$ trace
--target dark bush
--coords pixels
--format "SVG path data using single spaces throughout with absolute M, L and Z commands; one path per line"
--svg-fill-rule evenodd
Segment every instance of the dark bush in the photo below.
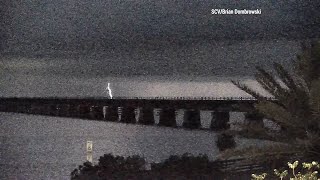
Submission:
M 151 166 L 151 170 L 153 171 L 157 171 L 164 172 L 162 171 L 175 172 L 180 172 L 184 174 L 199 173 L 206 173 L 211 170 L 210 169 L 210 162 L 207 156 L 205 155 L 200 155 L 195 157 L 190 154 L 186 153 L 181 156 L 173 155 L 164 161 L 160 163 L 152 163 Z
M 234 148 L 236 145 L 236 141 L 235 143 L 234 136 L 232 135 L 227 134 L 223 133 L 218 135 L 218 140 L 216 142 L 217 146 L 220 151 L 223 151 L 227 149 Z
M 144 170 L 145 170 L 145 160 L 142 158 L 138 156 L 134 156 L 125 158 L 121 156 L 114 156 L 110 154 L 104 154 L 106 155 L 100 157 L 99 159 L 99 163 L 98 164 L 93 166 L 90 162 L 86 162 L 82 165 L 84 166 L 79 166 L 79 168 L 74 170 L 71 174 L 71 179 L 78 179 L 76 180 L 85 179 L 89 177 L 91 177 L 88 179 L 110 179 L 125 178 L 122 176 L 126 176 L 132 174 L 138 173 Z
M 99 163 L 93 166 L 90 162 L 86 162 L 81 166 L 80 166 L 71 173 L 71 180 L 83 180 L 88 179 L 92 180 L 119 179 L 126 179 L 135 180 L 146 179 L 150 180 L 171 179 L 212 179 L 213 177 L 216 179 L 221 179 L 222 175 L 219 169 L 214 162 L 210 162 L 206 155 L 193 156 L 186 153 L 181 156 L 173 155 L 167 159 L 160 163 L 151 163 L 151 170 L 146 170 L 145 167 L 146 163 L 144 159 L 138 156 L 134 156 L 125 158 L 120 156 L 114 156 L 110 154 L 106 154 L 99 158 Z
M 71 174 L 71 179 L 76 179 L 80 180 L 87 179 L 90 177 L 90 179 L 98 179 L 97 173 L 98 171 L 98 167 L 91 165 L 93 164 L 87 161 L 83 165 L 79 165 L 78 169 L 75 169 Z
M 138 156 L 134 156 L 125 158 L 121 156 L 116 156 L 116 157 L 110 154 L 105 154 L 105 155 L 100 157 L 98 166 L 101 169 L 105 172 L 110 173 L 114 173 L 119 171 L 128 172 L 138 172 L 145 169 L 145 160 L 142 158 Z

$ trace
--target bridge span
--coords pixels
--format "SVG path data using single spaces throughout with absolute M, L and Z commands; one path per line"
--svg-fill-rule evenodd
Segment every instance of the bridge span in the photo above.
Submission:
M 69 98 L 46 97 L 48 98 L 0 98 L 0 111 L 33 114 L 37 114 L 53 116 L 58 116 L 84 119 L 130 123 L 137 123 L 147 125 L 155 125 L 154 115 L 155 109 L 159 110 L 159 121 L 158 125 L 173 127 L 177 127 L 176 118 L 176 110 L 184 109 L 184 118 L 183 127 L 193 129 L 201 128 L 200 113 L 201 110 L 207 110 L 212 111 L 212 119 L 210 129 L 217 130 L 227 129 L 231 111 L 246 112 L 242 107 L 252 107 L 257 100 L 255 98 L 241 97 L 223 97 L 219 98 L 207 97 L 115 97 L 111 99 L 103 97 Z M 245 119 L 252 121 L 261 123 L 264 118 L 259 115 L 247 111 Z M 267 100 L 274 100 L 271 97 Z M 138 110 L 139 117 L 136 116 Z

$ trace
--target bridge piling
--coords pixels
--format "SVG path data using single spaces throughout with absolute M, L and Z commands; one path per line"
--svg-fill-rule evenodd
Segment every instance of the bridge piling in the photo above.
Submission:
M 127 123 L 136 123 L 135 114 L 135 108 L 130 106 L 125 106 L 124 108 L 123 106 L 121 118 L 120 122 Z
M 56 108 L 55 115 L 57 116 L 61 116 L 62 114 L 62 108 L 61 104 L 56 104 L 55 107 Z
M 151 125 L 155 124 L 155 122 L 153 108 L 147 107 L 142 107 L 140 110 L 138 123 L 140 124 L 147 125 Z
M 264 127 L 263 118 L 264 118 L 263 115 L 259 114 L 259 113 L 255 111 L 253 112 L 247 112 L 243 115 L 245 115 L 245 123 L 250 126 L 248 127 L 257 128 L 262 128 Z
M 43 111 L 44 115 L 50 115 L 50 112 L 51 108 L 50 103 L 49 105 L 48 103 L 44 105 L 44 110 Z
M 77 105 L 73 104 L 69 104 L 69 113 L 70 117 L 77 117 L 78 116 Z
M 95 117 L 94 106 L 92 105 L 90 106 L 89 107 L 89 112 L 90 110 L 89 115 L 90 119 L 95 119 Z
M 228 124 L 230 117 L 230 116 L 229 112 L 223 111 L 215 111 L 210 114 L 212 114 L 212 118 L 210 128 L 212 130 L 218 131 L 223 130 L 229 129 L 230 127 L 230 125 Z
M 90 106 L 87 104 L 81 104 L 78 106 L 78 110 L 79 114 L 78 112 L 78 117 L 81 118 L 87 119 L 90 118 Z
M 103 116 L 103 120 L 105 120 L 107 115 L 108 106 L 103 106 L 102 108 Z
M 65 115 L 66 117 L 70 117 L 71 115 L 71 105 L 70 104 L 66 104 L 64 107 Z
M 102 107 L 94 105 L 93 104 L 90 108 L 90 118 L 94 120 L 102 120 L 103 118 L 103 116 Z
M 197 129 L 201 127 L 201 121 L 200 114 L 200 110 L 196 109 L 198 110 L 192 109 L 187 109 L 186 111 L 185 109 L 184 116 L 184 120 L 182 125 L 184 128 L 193 129 Z
M 159 126 L 176 127 L 177 127 L 176 118 L 175 109 L 173 108 L 162 108 L 160 111 L 159 123 L 158 124 Z
M 58 116 L 70 117 L 68 116 L 70 116 L 69 111 L 70 107 L 69 104 L 59 104 L 58 107 Z
M 56 114 L 56 108 L 55 104 L 49 104 L 48 107 L 48 112 L 50 113 L 47 113 L 51 116 L 55 116 Z M 30 110 L 31 112 L 31 109 Z
M 118 121 L 119 117 L 118 119 L 118 107 L 116 106 L 109 106 L 108 105 L 105 119 L 106 121 L 110 121 L 114 122 Z

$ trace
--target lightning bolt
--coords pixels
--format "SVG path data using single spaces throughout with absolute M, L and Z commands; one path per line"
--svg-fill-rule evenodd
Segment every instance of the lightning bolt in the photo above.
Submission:
M 110 87 L 110 83 L 108 83 L 106 90 L 108 91 L 110 99 L 111 98 L 112 99 L 113 98 L 112 93 L 112 91 Z

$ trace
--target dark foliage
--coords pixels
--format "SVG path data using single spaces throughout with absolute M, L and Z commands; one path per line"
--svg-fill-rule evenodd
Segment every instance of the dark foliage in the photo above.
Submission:
M 320 81 L 320 43 L 311 43 L 308 45 L 303 45 L 301 55 L 298 56 L 297 60 L 294 64 L 294 72 L 290 72 L 278 63 L 274 63 L 274 68 L 278 76 L 275 77 L 270 73 L 259 67 L 257 68 L 256 81 L 270 94 L 277 100 L 269 100 L 261 94 L 243 83 L 232 82 L 239 88 L 254 97 L 258 100 L 255 106 L 255 110 L 260 114 L 280 127 L 277 132 L 271 131 L 265 127 L 248 129 L 247 133 L 241 135 L 248 137 L 253 137 L 257 139 L 270 139 L 283 144 L 275 146 L 270 146 L 269 148 L 257 149 L 257 147 L 250 147 L 241 151 L 238 151 L 233 154 L 265 160 L 267 154 L 273 154 L 272 158 L 284 156 L 301 156 L 314 160 L 318 160 L 320 156 L 320 148 L 319 144 L 320 140 Z
M 231 135 L 224 133 L 223 133 L 218 135 L 218 138 L 216 142 L 217 146 L 220 151 L 223 151 L 227 149 L 235 148 L 236 144 L 235 139 L 234 141 L 234 137 L 235 136 Z
M 181 156 L 175 155 L 170 156 L 169 158 L 164 161 L 160 163 L 152 163 L 151 166 L 151 170 L 156 171 L 160 171 L 160 172 L 164 171 L 179 172 L 184 174 L 195 173 L 208 173 L 210 170 L 210 162 L 207 156 L 205 155 L 200 155 L 196 157 L 193 156 L 189 154 L 186 153 Z
M 145 160 L 142 158 L 138 156 L 132 156 L 125 158 L 121 156 L 114 156 L 110 154 L 104 154 L 106 155 L 100 157 L 99 159 L 99 163 L 97 165 L 93 165 L 89 162 L 84 162 L 83 166 L 79 166 L 79 168 L 74 170 L 71 174 L 71 179 L 79 179 L 77 180 L 90 178 L 91 179 L 110 179 L 125 178 L 124 176 L 137 174 L 138 173 L 144 170 L 145 170 Z
M 83 165 L 76 169 L 71 173 L 71 180 L 78 180 L 91 179 L 95 180 L 114 179 L 200 179 L 212 179 L 213 176 L 218 177 L 222 176 L 222 173 L 218 170 L 217 165 L 215 162 L 210 161 L 206 155 L 193 156 L 186 153 L 181 156 L 175 155 L 170 156 L 170 157 L 162 162 L 158 163 L 151 163 L 151 170 L 145 170 L 146 163 L 144 159 L 138 156 L 134 156 L 126 158 L 119 156 L 114 156 L 110 154 L 106 154 L 99 159 L 99 163 L 97 165 L 93 165 L 87 161 Z

